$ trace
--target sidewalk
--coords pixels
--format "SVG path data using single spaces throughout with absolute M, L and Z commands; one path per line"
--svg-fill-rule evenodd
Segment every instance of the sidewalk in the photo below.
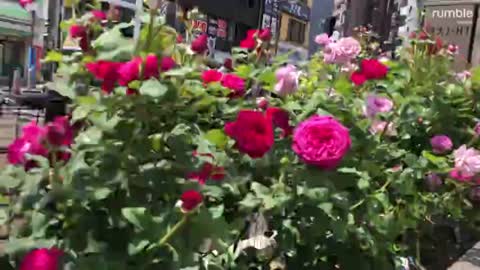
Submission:
M 459 261 L 452 265 L 448 270 L 480 270 L 480 242 L 477 243 L 477 244 L 468 251 L 467 251 L 465 255 L 460 258 Z

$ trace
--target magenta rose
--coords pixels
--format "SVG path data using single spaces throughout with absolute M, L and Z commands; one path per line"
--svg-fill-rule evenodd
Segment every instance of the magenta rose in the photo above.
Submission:
M 452 141 L 451 140 L 448 136 L 444 135 L 437 135 L 433 137 L 432 137 L 430 141 L 432 148 L 434 153 L 439 154 L 443 154 L 450 151 L 452 149 L 453 145 Z
M 296 128 L 294 132 L 292 149 L 305 163 L 316 166 L 323 169 L 332 169 L 338 166 L 341 161 L 350 148 L 351 142 L 348 129 L 332 117 L 315 115 L 300 123 Z
M 55 248 L 48 249 L 46 248 L 40 248 L 42 249 L 37 249 L 30 252 L 24 257 L 20 265 L 20 270 L 56 270 L 60 269 L 61 258 L 63 255 L 63 251 Z

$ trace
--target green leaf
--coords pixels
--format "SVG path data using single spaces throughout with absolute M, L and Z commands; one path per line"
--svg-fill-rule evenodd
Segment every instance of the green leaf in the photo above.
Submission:
M 29 238 L 19 238 L 15 239 L 11 239 L 7 242 L 5 244 L 5 252 L 8 254 L 17 254 L 17 253 L 29 251 L 36 248 L 50 248 L 54 246 L 55 245 L 55 241 L 53 240 L 41 239 L 36 240 Z
M 4 207 L 1 207 L 0 210 L 0 225 L 4 225 L 7 224 L 8 220 L 8 208 Z
M 353 89 L 352 84 L 348 78 L 344 76 L 343 76 L 339 78 L 339 79 L 335 81 L 334 86 L 335 91 L 340 94 L 347 97 L 349 96 L 353 93 Z
M 145 95 L 150 96 L 154 98 L 160 98 L 164 96 L 167 93 L 168 89 L 165 85 L 161 84 L 158 80 L 154 79 L 150 79 L 142 84 L 139 90 L 141 95 Z
M 182 68 L 178 68 L 172 69 L 166 72 L 162 73 L 164 76 L 181 77 L 186 77 L 186 75 L 187 75 L 194 72 L 194 69 L 190 67 L 180 67 Z
M 480 67 L 477 67 L 473 68 L 472 72 L 472 76 L 471 78 L 472 82 L 475 87 L 479 87 L 480 85 Z
M 253 72 L 254 67 L 251 65 L 238 65 L 235 69 L 235 73 L 239 76 L 243 78 L 249 78 L 251 73 Z
M 329 217 L 333 218 L 332 212 L 333 208 L 333 203 L 329 202 L 325 202 L 318 205 L 318 207 L 324 211 Z
M 224 205 L 222 204 L 214 207 L 210 207 L 208 210 L 211 214 L 214 219 L 220 218 L 224 213 Z
M 32 213 L 31 221 L 31 225 L 33 233 L 35 237 L 43 237 L 45 233 L 45 231 L 48 225 L 48 220 L 46 215 L 40 212 L 36 211 Z
M 214 129 L 209 131 L 205 134 L 205 137 L 209 142 L 222 149 L 224 149 L 228 142 L 228 138 L 222 130 L 218 129 Z
M 44 59 L 45 62 L 54 62 L 58 63 L 62 61 L 63 57 L 63 54 L 61 52 L 55 51 L 49 51 Z
M 121 29 L 127 27 L 131 26 L 131 24 L 120 23 L 110 30 L 105 32 L 98 37 L 93 44 L 98 54 L 98 60 L 126 61 L 130 60 L 132 56 L 134 49 L 134 40 L 123 36 Z
M 144 230 L 146 229 L 145 225 L 146 218 L 147 220 L 146 208 L 142 207 L 138 207 L 136 208 L 122 208 L 121 213 L 122 211 L 122 214 L 130 223 L 134 225 L 137 229 Z
M 105 187 L 98 187 L 97 189 L 96 187 L 93 193 L 93 198 L 96 200 L 102 200 L 108 197 L 112 192 L 113 191 L 109 188 Z

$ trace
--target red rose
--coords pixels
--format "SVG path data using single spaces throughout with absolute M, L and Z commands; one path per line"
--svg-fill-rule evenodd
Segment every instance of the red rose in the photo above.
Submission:
M 257 108 L 261 109 L 262 110 L 268 109 L 267 108 L 269 104 L 268 99 L 264 97 L 260 97 L 256 99 Z
M 183 38 L 182 35 L 178 34 L 180 35 L 177 35 L 176 39 L 176 43 L 182 43 L 183 42 Z
M 186 191 L 182 194 L 180 199 L 182 204 L 181 203 L 181 208 L 185 211 L 190 211 L 196 208 L 203 201 L 203 197 L 198 191 L 194 190 L 190 190 Z
M 33 0 L 19 0 L 19 4 L 24 8 L 28 5 L 33 3 L 35 1 Z
M 230 137 L 236 141 L 235 146 L 239 151 L 248 155 L 253 158 L 260 158 L 271 149 L 274 143 L 274 135 L 272 121 L 269 119 L 261 112 L 249 110 L 241 110 L 238 115 L 236 121 L 227 123 L 225 126 L 225 133 Z
M 73 38 L 77 38 L 81 39 L 79 41 L 80 48 L 84 51 L 88 51 L 89 47 L 89 43 L 88 39 L 87 28 L 83 26 L 79 25 L 72 25 L 70 28 L 70 36 Z
M 288 112 L 280 108 L 276 107 L 269 107 L 266 111 L 267 118 L 269 118 L 272 122 L 275 128 L 276 127 L 282 129 L 282 138 L 290 136 L 293 132 L 293 127 L 289 125 L 289 116 Z
M 420 40 L 424 40 L 428 39 L 428 35 L 425 31 L 421 31 L 418 36 L 418 37 Z
M 235 97 L 239 97 L 243 95 L 245 91 L 245 83 L 244 79 L 236 75 L 232 74 L 225 74 L 223 77 L 221 82 L 222 86 L 223 86 L 232 90 L 230 97 L 234 98 Z
M 257 30 L 255 29 L 251 29 L 247 31 L 247 35 L 245 39 L 244 39 L 240 42 L 240 46 L 241 48 L 250 49 L 250 50 L 255 48 L 256 47 L 256 43 L 255 36 L 257 34 Z
M 223 167 L 213 165 L 213 164 L 209 162 L 205 162 L 202 166 L 201 170 L 197 172 L 188 173 L 187 178 L 198 181 L 201 184 L 205 184 L 206 181 L 210 179 L 217 181 L 223 180 L 225 176 L 225 172 Z M 200 156 L 203 157 L 208 157 L 212 162 L 214 161 L 214 157 L 211 153 L 199 154 L 196 150 L 194 151 L 193 152 L 193 156 L 196 157 Z
M 87 63 L 86 66 L 87 69 L 96 79 L 104 81 L 103 82 L 101 87 L 103 92 L 107 93 L 111 93 L 113 91 L 116 82 L 118 78 L 118 70 L 122 63 L 106 61 L 100 61 Z
M 158 59 L 156 55 L 152 54 L 150 54 L 145 58 L 145 62 L 144 79 L 157 78 L 158 78 L 159 74 L 158 65 Z
M 176 64 L 175 60 L 171 57 L 164 57 L 161 59 L 160 68 L 162 72 L 165 72 L 172 69 L 176 66 Z
M 409 35 L 409 39 L 415 39 L 417 37 L 416 32 L 411 32 Z
M 376 59 L 363 59 L 361 63 L 361 72 L 368 80 L 375 79 L 381 79 L 385 78 L 388 72 L 388 67 L 386 66 Z
M 203 71 L 201 76 L 204 84 L 206 84 L 205 85 L 210 83 L 222 81 L 221 80 L 224 74 L 214 69 L 209 69 L 211 70 L 207 70 Z
M 358 86 L 362 85 L 366 82 L 367 78 L 360 72 L 358 71 L 356 71 L 351 74 L 351 78 L 350 78 L 353 83 Z
M 203 54 L 208 48 L 207 43 L 208 38 L 207 34 L 203 34 L 198 37 L 192 42 L 191 47 L 192 51 L 193 51 L 199 54 Z
M 72 38 L 82 38 L 87 36 L 87 31 L 86 27 L 79 25 L 75 24 L 70 27 L 70 34 Z
M 224 61 L 223 66 L 229 70 L 233 70 L 233 62 L 231 58 L 226 58 Z
M 224 179 L 225 175 L 224 168 L 219 166 L 216 166 L 211 163 L 207 162 L 205 162 L 202 167 L 200 171 L 196 172 L 189 173 L 187 177 L 190 179 L 198 181 L 202 185 L 206 183 L 207 180 L 211 179 L 215 181 L 220 181 Z
M 73 142 L 73 129 L 69 122 L 68 117 L 64 116 L 56 117 L 54 121 L 47 124 L 46 129 L 46 137 L 50 145 L 57 146 L 70 146 Z

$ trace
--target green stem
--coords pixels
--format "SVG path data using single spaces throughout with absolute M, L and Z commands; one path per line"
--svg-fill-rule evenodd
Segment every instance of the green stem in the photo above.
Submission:
M 186 224 L 188 220 L 188 214 L 184 214 L 184 215 L 180 221 L 176 224 L 174 226 L 171 230 L 167 232 L 167 234 L 162 237 L 158 243 L 160 247 L 168 243 L 169 240 Z
M 385 192 L 387 187 L 392 183 L 393 179 L 392 178 L 390 179 L 386 182 L 385 183 L 378 191 L 383 192 Z
M 146 39 L 144 50 L 148 51 L 150 48 L 152 38 L 153 34 L 153 27 L 157 12 L 156 9 L 152 9 L 154 8 L 150 9 L 150 19 L 148 27 L 147 37 L 147 41 Z

